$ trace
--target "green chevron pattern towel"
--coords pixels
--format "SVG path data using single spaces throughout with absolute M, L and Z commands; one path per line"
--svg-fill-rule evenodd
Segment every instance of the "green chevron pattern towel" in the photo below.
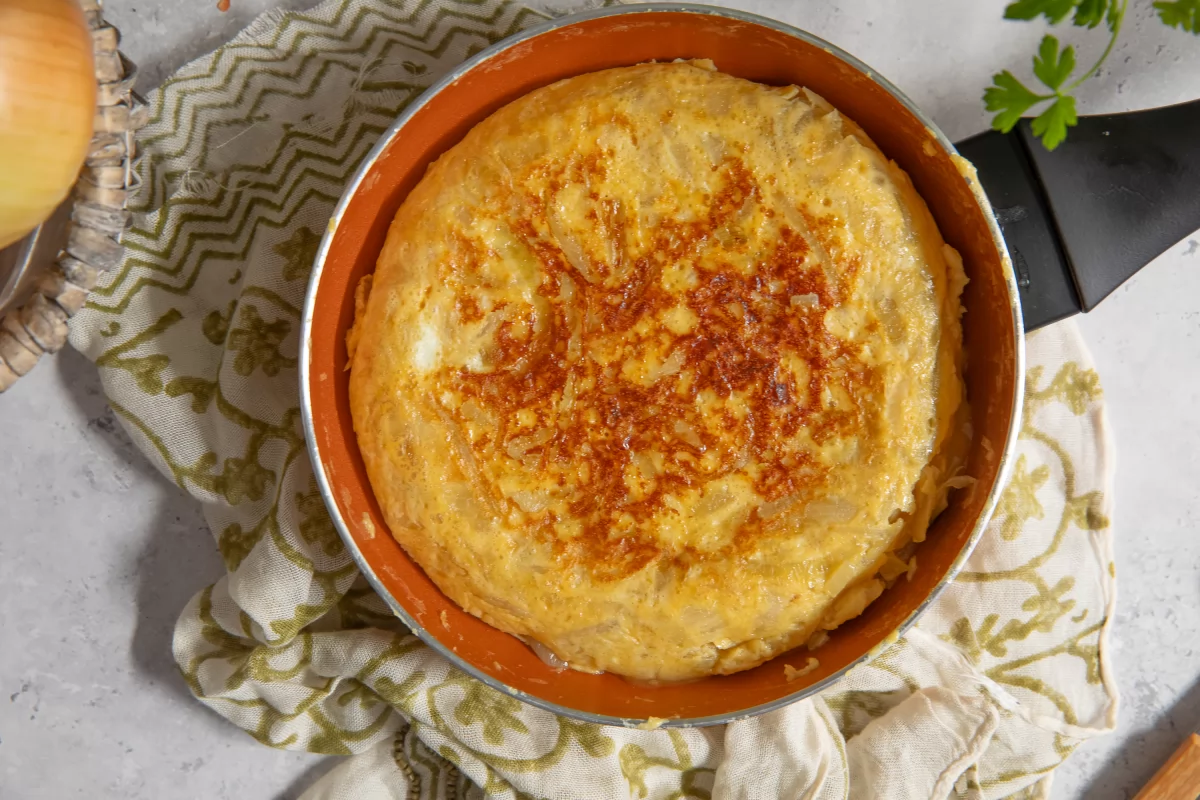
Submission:
M 144 187 L 126 258 L 73 323 L 72 343 L 97 363 L 113 407 L 148 458 L 202 504 L 229 573 L 183 608 L 174 639 L 175 657 L 195 696 L 266 745 L 351 756 L 310 791 L 309 798 L 888 798 L 1045 796 L 1053 771 L 1081 742 L 1113 728 L 1117 695 L 1104 648 L 1113 616 L 1114 580 L 1106 495 L 1112 462 L 1099 385 L 1076 329 L 1066 323 L 1030 336 L 1026 420 L 1013 476 L 987 534 L 963 574 L 911 634 L 824 694 L 770 714 L 718 728 L 648 731 L 605 728 L 560 718 L 494 692 L 460 673 L 404 629 L 358 575 L 317 494 L 298 419 L 297 358 L 299 311 L 315 247 L 347 178 L 396 114 L 438 76 L 480 48 L 541 18 L 530 10 L 498 0 L 330 0 L 309 13 L 270 14 L 222 49 L 184 68 L 152 96 L 153 119 L 142 137 Z

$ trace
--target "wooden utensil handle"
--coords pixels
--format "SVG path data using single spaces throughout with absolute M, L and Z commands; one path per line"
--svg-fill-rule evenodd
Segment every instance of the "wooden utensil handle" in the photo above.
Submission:
M 1192 733 L 1177 749 L 1167 761 L 1136 796 L 1134 800 L 1196 800 L 1200 795 L 1200 734 Z

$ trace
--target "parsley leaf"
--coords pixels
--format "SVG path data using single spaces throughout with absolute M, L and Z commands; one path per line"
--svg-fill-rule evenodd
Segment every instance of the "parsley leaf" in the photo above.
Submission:
M 1081 0 L 1075 10 L 1073 24 L 1080 27 L 1095 28 L 1108 16 L 1110 29 L 1113 23 L 1113 14 L 1116 4 L 1107 0 Z
M 1051 24 L 1055 24 L 1063 20 L 1076 6 L 1081 0 L 1017 0 L 1007 6 L 1003 16 L 1008 19 L 1025 20 L 1031 20 L 1042 14 Z
M 1177 27 L 1185 31 L 1200 35 L 1200 0 L 1162 0 L 1153 4 L 1158 11 L 1161 21 L 1170 27 Z
M 993 85 L 985 91 L 984 98 L 987 110 L 997 112 L 992 124 L 994 129 L 1007 133 L 1015 126 L 1025 112 L 1041 100 L 1048 99 L 1048 96 L 1036 94 L 1019 81 L 1010 71 L 1006 70 L 993 76 Z
M 1124 1 L 1120 4 L 1114 1 L 1110 6 L 1107 18 L 1108 29 L 1116 35 L 1117 34 L 1126 9 Z
M 1034 73 L 1054 94 L 1041 95 L 1032 91 L 1007 70 L 993 76 L 993 85 L 986 90 L 984 97 L 987 110 L 997 112 L 992 122 L 994 129 L 1008 133 L 1029 109 L 1044 100 L 1053 99 L 1053 103 L 1032 121 L 1032 131 L 1048 150 L 1053 150 L 1066 139 L 1067 128 L 1077 123 L 1075 98 L 1058 90 L 1075 68 L 1074 50 L 1070 46 L 1060 49 L 1056 37 L 1045 36 L 1034 60 Z
M 1068 127 L 1076 125 L 1077 119 L 1075 104 L 1075 98 L 1069 95 L 1059 95 L 1054 103 L 1033 120 L 1031 128 L 1034 135 L 1039 136 L 1047 150 L 1053 150 L 1066 139 Z
M 1036 77 L 1049 88 L 1057 91 L 1074 70 L 1075 66 L 1075 56 L 1073 47 L 1068 45 L 1060 51 L 1058 41 L 1054 36 L 1046 35 L 1041 42 L 1038 53 L 1033 62 L 1033 70 Z

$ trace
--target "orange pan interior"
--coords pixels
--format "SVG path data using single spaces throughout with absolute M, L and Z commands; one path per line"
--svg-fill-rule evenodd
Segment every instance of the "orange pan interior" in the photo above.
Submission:
M 997 477 L 1013 417 L 1017 368 L 1013 316 L 1001 259 L 984 214 L 962 175 L 919 118 L 876 82 L 822 47 L 753 22 L 681 10 L 637 13 L 588 19 L 544 32 L 485 61 L 436 95 L 402 128 L 365 177 L 338 225 L 317 287 L 311 332 L 309 384 L 314 435 L 338 510 L 361 553 L 382 586 L 426 632 L 479 671 L 522 693 L 576 712 L 619 718 L 704 718 L 750 710 L 803 691 L 861 658 L 894 631 L 937 588 L 968 542 Z M 888 156 L 906 170 L 929 205 L 946 240 L 962 254 L 970 281 L 964 296 L 969 395 L 976 434 L 967 473 L 981 482 L 968 500 L 959 497 L 938 519 L 918 554 L 919 567 L 912 581 L 899 581 L 857 619 L 839 628 L 817 653 L 819 669 L 788 684 L 783 665 L 802 667 L 811 653 L 801 648 L 746 672 L 679 685 L 641 686 L 615 676 L 553 671 L 521 642 L 464 612 L 446 598 L 389 534 L 371 489 L 356 442 L 350 415 L 344 339 L 353 316 L 353 291 L 360 278 L 374 270 L 391 219 L 428 164 L 459 141 L 471 127 L 508 102 L 553 81 L 601 69 L 674 58 L 710 58 L 721 71 L 768 84 L 809 86 L 862 126 Z

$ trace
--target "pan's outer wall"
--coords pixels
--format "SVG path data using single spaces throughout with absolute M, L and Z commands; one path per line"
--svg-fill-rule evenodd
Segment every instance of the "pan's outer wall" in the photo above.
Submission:
M 677 724 L 711 724 L 773 708 L 817 691 L 877 649 L 891 634 L 906 627 L 960 566 L 990 515 L 1018 424 L 1023 354 L 1016 289 L 999 234 L 985 200 L 957 168 L 947 140 L 868 70 L 819 40 L 771 21 L 712 7 L 634 6 L 586 14 L 542 26 L 483 53 L 458 76 L 430 90 L 382 140 L 339 206 L 317 259 L 305 311 L 301 382 L 309 445 L 331 513 L 368 578 L 419 635 L 473 675 L 519 698 L 574 717 L 615 724 L 652 717 L 671 718 Z M 857 619 L 839 629 L 818 653 L 820 668 L 789 684 L 783 666 L 803 667 L 810 653 L 800 649 L 742 673 L 671 686 L 635 685 L 615 676 L 553 671 L 517 640 L 468 615 L 447 599 L 389 535 L 358 451 L 349 408 L 345 334 L 352 322 L 354 287 L 373 270 L 393 215 L 430 163 L 496 109 L 538 87 L 582 73 L 643 62 L 708 57 L 724 72 L 768 84 L 808 86 L 858 123 L 909 175 L 929 206 L 946 240 L 962 254 L 970 282 L 964 296 L 968 396 L 973 407 L 975 438 L 966 474 L 978 477 L 977 489 L 940 516 L 920 550 L 914 580 L 898 582 Z

